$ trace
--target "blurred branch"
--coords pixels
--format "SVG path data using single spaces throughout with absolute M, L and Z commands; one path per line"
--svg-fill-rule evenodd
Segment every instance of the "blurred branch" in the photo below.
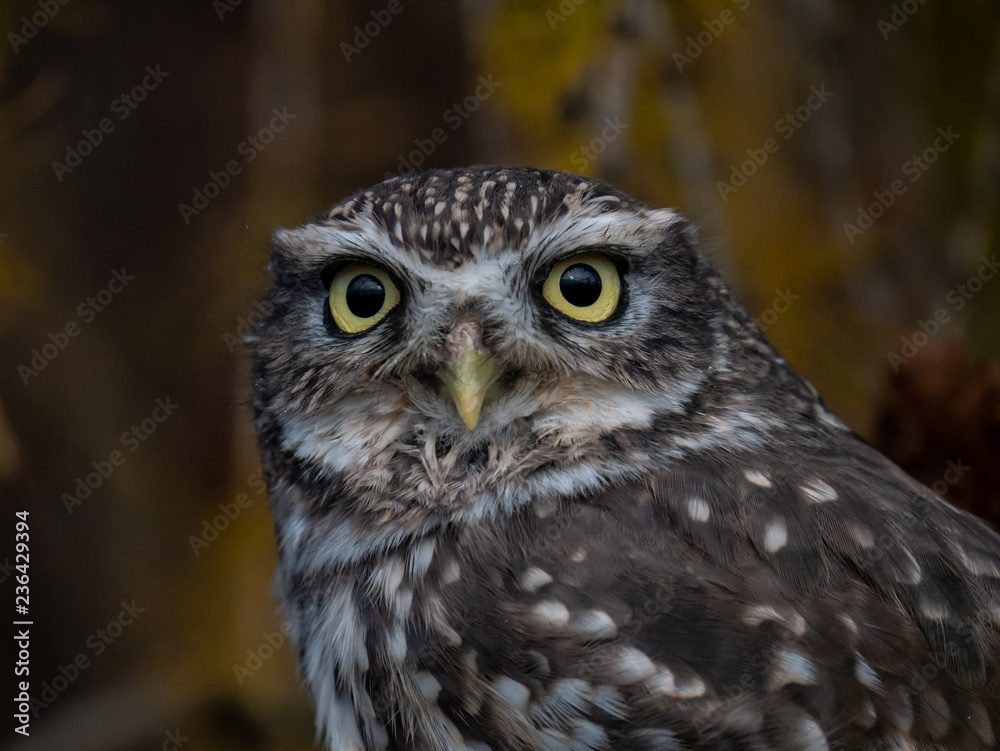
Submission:
M 706 244 L 713 263 L 733 286 L 739 289 L 740 278 L 732 245 L 728 216 L 722 209 L 715 184 L 717 178 L 715 149 L 708 136 L 709 131 L 702 115 L 698 94 L 688 78 L 678 73 L 669 52 L 681 48 L 670 6 L 665 4 L 653 7 L 652 20 L 646 32 L 655 48 L 661 50 L 659 86 L 656 95 L 661 113 L 669 128 L 665 136 L 665 150 L 675 173 L 685 211 L 705 227 L 711 228 L 711 238 Z
M 604 55 L 603 65 L 596 66 L 597 86 L 598 90 L 594 98 L 595 104 L 590 115 L 591 122 L 590 131 L 600 133 L 607 123 L 620 119 L 629 120 L 634 105 L 640 69 L 644 27 L 655 8 L 649 0 L 624 0 L 610 7 L 609 20 L 609 49 Z M 626 138 L 607 139 L 606 147 L 597 164 L 597 177 L 617 184 L 630 164 Z
M 968 162 L 969 170 L 965 183 L 967 187 L 965 203 L 951 231 L 948 249 L 948 260 L 953 271 L 961 271 L 978 264 L 981 256 L 987 256 L 996 245 L 995 227 L 997 207 L 1000 202 L 1000 32 L 998 32 L 987 82 L 985 104 L 982 109 L 982 120 L 973 136 Z
M 46 69 L 40 73 L 18 94 L 0 105 L 0 145 L 9 144 L 22 132 L 36 123 L 53 108 L 68 85 L 68 77 L 61 72 L 53 69 Z
M 20 463 L 20 454 L 14 434 L 6 418 L 3 408 L 3 402 L 0 400 L 0 483 L 12 478 L 17 470 Z

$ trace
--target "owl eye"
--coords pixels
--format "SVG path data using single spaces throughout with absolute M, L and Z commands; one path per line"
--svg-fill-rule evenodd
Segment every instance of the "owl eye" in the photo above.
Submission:
M 400 299 L 399 290 L 386 272 L 379 268 L 368 264 L 350 263 L 337 270 L 332 279 L 329 290 L 329 306 L 334 322 L 340 330 L 349 333 L 357 333 L 367 330 L 382 320 L 398 303 Z
M 598 253 L 582 253 L 562 260 L 554 265 L 542 288 L 543 297 L 556 309 L 574 319 L 589 322 L 599 322 L 608 319 L 617 309 L 621 294 L 621 284 L 619 272 L 614 262 L 608 256 Z

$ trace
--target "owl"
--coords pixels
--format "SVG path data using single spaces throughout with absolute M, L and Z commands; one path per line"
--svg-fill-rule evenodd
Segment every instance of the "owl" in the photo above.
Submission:
M 280 551 L 276 586 L 297 646 L 299 666 L 330 750 L 712 751 L 967 750 L 996 748 L 1000 724 L 1000 537 L 907 476 L 833 415 L 810 384 L 786 363 L 700 252 L 694 227 L 672 210 L 650 208 L 605 184 L 567 173 L 510 167 L 475 167 L 393 178 L 343 201 L 303 227 L 275 233 L 267 314 L 251 334 L 256 432 Z

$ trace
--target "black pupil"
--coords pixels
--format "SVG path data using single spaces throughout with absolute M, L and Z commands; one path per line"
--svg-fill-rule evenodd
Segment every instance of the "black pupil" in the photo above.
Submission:
M 577 307 L 587 307 L 593 304 L 599 299 L 602 289 L 601 275 L 592 267 L 585 264 L 575 264 L 564 271 L 560 279 L 560 290 L 564 298 L 571 304 Z
M 360 274 L 352 279 L 348 285 L 346 292 L 346 302 L 349 309 L 354 315 L 360 318 L 370 318 L 380 311 L 385 301 L 385 290 L 381 282 L 376 278 L 368 274 Z

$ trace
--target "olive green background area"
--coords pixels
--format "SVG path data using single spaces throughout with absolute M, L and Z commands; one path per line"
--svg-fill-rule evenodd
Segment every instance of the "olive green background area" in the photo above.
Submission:
M 276 554 L 247 411 L 250 379 L 240 341 L 264 287 L 268 238 L 277 226 L 295 226 L 350 193 L 408 168 L 506 162 L 574 171 L 607 180 L 651 205 L 676 207 L 700 225 L 703 245 L 790 362 L 807 376 L 849 424 L 946 497 L 996 519 L 1000 484 L 1000 278 L 972 281 L 998 248 L 1000 168 L 1000 7 L 992 0 L 857 3 L 844 0 L 399 2 L 10 0 L 0 5 L 0 574 L 0 613 L 13 608 L 14 511 L 30 511 L 31 691 L 44 700 L 27 741 L 15 734 L 6 709 L 0 746 L 13 749 L 304 749 L 313 747 L 312 715 L 269 587 Z M 0 661 L 5 677 L 16 654 L 6 641 Z

